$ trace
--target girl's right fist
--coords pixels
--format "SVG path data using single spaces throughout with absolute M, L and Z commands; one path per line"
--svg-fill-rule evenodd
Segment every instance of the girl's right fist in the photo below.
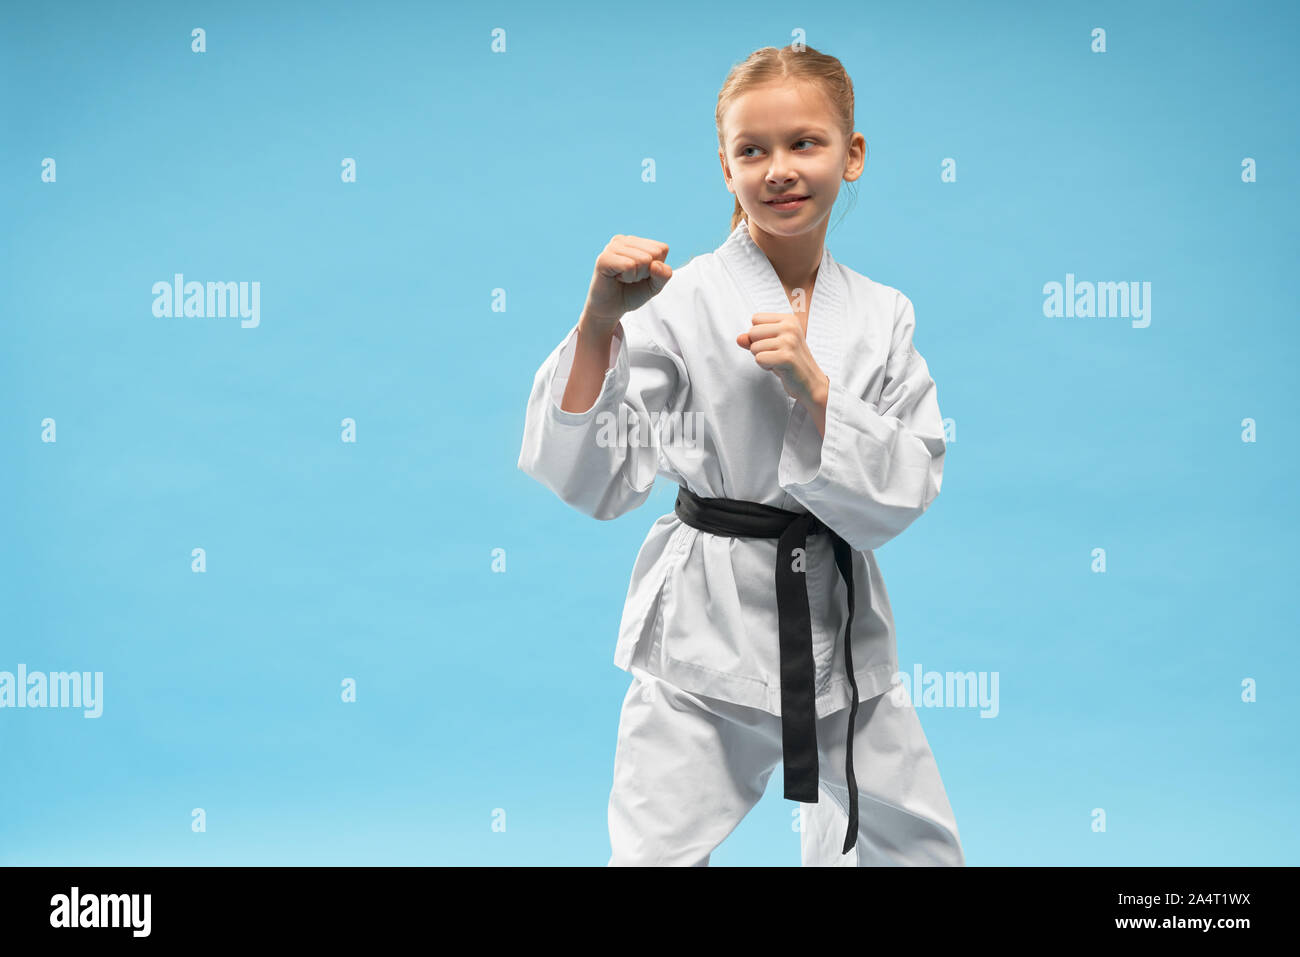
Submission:
M 639 307 L 663 289 L 673 273 L 665 260 L 669 247 L 665 244 L 654 240 L 620 234 L 613 237 L 597 258 L 582 321 L 593 324 L 593 331 L 608 332 L 617 324 L 622 315 Z

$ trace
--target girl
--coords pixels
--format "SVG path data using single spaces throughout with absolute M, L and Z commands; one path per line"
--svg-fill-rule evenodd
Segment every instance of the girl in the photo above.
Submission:
M 609 811 L 611 865 L 707 865 L 711 853 L 759 800 L 777 763 L 784 764 L 785 797 L 801 802 L 803 864 L 964 865 L 959 835 L 933 756 L 903 688 L 887 693 L 898 669 L 892 612 L 873 552 L 925 512 L 940 490 L 945 443 L 934 383 L 913 344 L 914 314 L 909 298 L 836 262 L 823 243 L 840 182 L 856 181 L 863 168 L 865 138 L 853 129 L 853 86 L 838 59 L 807 48 L 759 49 L 731 71 L 720 92 L 715 116 L 723 178 L 735 201 L 730 237 L 717 249 L 672 270 L 664 242 L 616 235 L 598 256 L 581 318 L 538 370 L 530 395 L 519 467 L 583 513 L 608 521 L 643 504 L 660 474 L 681 485 L 675 511 L 656 520 L 637 556 L 623 612 L 614 663 L 634 676 L 621 710 Z

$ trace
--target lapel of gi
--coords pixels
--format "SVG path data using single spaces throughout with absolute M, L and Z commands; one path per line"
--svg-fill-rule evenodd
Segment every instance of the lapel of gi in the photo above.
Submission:
M 839 267 L 825 245 L 809 304 L 806 340 L 814 359 L 823 372 L 834 381 L 839 381 L 844 315 L 846 306 L 845 289 Z M 717 252 L 754 312 L 791 313 L 791 307 L 779 278 L 766 255 L 753 241 L 748 232 L 747 221 L 743 219 Z M 752 325 L 752 314 L 735 318 L 737 334 Z

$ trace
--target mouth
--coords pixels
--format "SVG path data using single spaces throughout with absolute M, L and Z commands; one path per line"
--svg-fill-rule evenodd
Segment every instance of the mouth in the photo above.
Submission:
M 778 209 L 795 209 L 810 197 L 806 195 L 794 194 L 788 194 L 788 195 L 765 200 L 765 204 Z

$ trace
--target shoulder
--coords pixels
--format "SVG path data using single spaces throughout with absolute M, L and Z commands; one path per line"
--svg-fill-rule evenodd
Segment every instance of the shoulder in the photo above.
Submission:
M 673 266 L 673 274 L 659 292 L 639 307 L 624 314 L 622 322 L 626 342 L 633 351 L 644 350 L 681 356 L 690 351 L 689 343 L 698 334 L 699 318 L 707 310 L 705 292 L 716 283 L 715 269 L 721 264 L 714 264 L 711 252 L 694 257 L 684 264 Z
M 873 279 L 842 264 L 836 264 L 841 266 L 841 274 L 845 283 L 851 314 L 861 316 L 863 321 L 875 327 L 888 337 L 889 355 L 908 356 L 915 350 L 914 338 L 916 326 L 915 312 L 911 299 L 898 288 Z
M 850 301 L 858 311 L 865 310 L 874 315 L 886 315 L 896 322 L 902 319 L 905 313 L 910 313 L 912 309 L 911 301 L 900 289 L 871 278 L 837 261 Z
M 660 291 L 640 307 L 625 314 L 624 323 L 644 326 L 650 334 L 661 333 L 668 327 L 685 322 L 687 318 L 698 314 L 704 306 L 704 293 L 716 287 L 722 263 L 713 253 L 704 253 L 695 256 L 685 263 L 673 267 L 673 274 Z

